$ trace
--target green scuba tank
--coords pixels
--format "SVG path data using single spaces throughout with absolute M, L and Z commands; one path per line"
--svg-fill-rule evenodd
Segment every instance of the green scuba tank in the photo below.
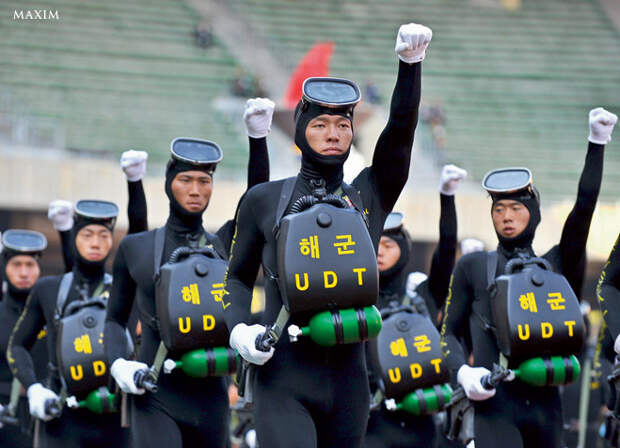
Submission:
M 516 377 L 527 384 L 535 386 L 556 386 L 570 383 L 575 381 L 579 377 L 581 368 L 578 360 L 575 355 L 566 356 L 536 357 L 522 362 L 516 369 L 512 369 Z
M 180 368 L 186 375 L 196 378 L 202 378 L 227 375 L 235 372 L 237 368 L 238 358 L 238 354 L 234 349 L 226 347 L 216 347 L 208 349 L 197 349 L 184 354 L 179 361 L 168 359 L 164 362 L 164 372 L 169 373 L 176 368 Z
M 386 406 L 390 411 L 403 410 L 417 416 L 431 414 L 443 410 L 450 401 L 452 396 L 452 389 L 448 383 L 442 385 L 438 385 L 430 388 L 418 389 L 408 394 L 398 403 L 393 399 L 386 400 Z
M 109 392 L 108 387 L 101 387 L 90 392 L 84 399 L 79 401 L 75 400 L 75 397 L 71 397 L 67 399 L 67 405 L 72 408 L 85 408 L 96 414 L 112 413 L 116 411 L 115 402 L 115 395 Z
M 299 336 L 308 336 L 316 343 L 322 346 L 332 346 L 338 344 L 344 344 L 360 342 L 371 338 L 375 338 L 380 332 L 382 325 L 381 315 L 377 308 L 373 305 L 362 309 L 356 308 L 328 311 L 322 312 L 312 317 L 307 327 L 300 328 L 295 325 L 290 325 L 288 331 L 291 342 L 295 342 Z

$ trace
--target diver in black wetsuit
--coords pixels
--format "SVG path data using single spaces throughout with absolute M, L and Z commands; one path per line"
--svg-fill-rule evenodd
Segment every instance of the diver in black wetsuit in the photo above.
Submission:
M 487 276 L 487 252 L 476 252 L 461 258 L 455 267 L 445 308 L 441 332 L 443 349 L 448 365 L 455 374 L 475 408 L 475 446 L 481 448 L 502 446 L 507 448 L 528 446 L 559 447 L 561 442 L 562 422 L 560 399 L 557 387 L 532 387 L 518 380 L 502 383 L 495 389 L 487 390 L 481 386 L 480 380 L 499 359 L 500 354 L 496 339 L 490 329 L 491 318 Z M 589 228 L 600 188 L 603 165 L 604 146 L 609 140 L 617 117 L 598 107 L 590 112 L 590 133 L 585 165 L 580 179 L 576 203 L 565 222 L 556 257 L 548 257 L 555 271 L 565 276 L 570 285 L 580 284 L 582 272 L 579 261 L 584 257 Z M 491 193 L 493 204 L 491 213 L 498 240 L 496 275 L 504 274 L 507 261 L 523 254 L 534 256 L 531 245 L 540 217 L 538 192 L 531 185 L 512 193 Z M 460 340 L 466 327 L 470 329 L 475 368 L 467 365 Z
M 147 218 L 147 207 L 142 180 L 146 172 L 146 163 L 148 156 L 147 152 L 130 150 L 121 154 L 120 165 L 127 179 L 128 193 L 128 203 L 127 210 L 129 226 L 127 234 L 139 233 L 148 229 Z M 73 207 L 71 201 L 61 200 L 55 200 L 50 203 L 48 209 L 48 217 L 59 234 L 61 241 L 62 254 L 65 266 L 65 272 L 71 272 L 73 265 L 72 236 L 70 231 L 73 226 Z
M 121 428 L 118 414 L 112 413 L 96 416 L 86 409 L 64 409 L 59 419 L 51 415 L 46 408 L 47 400 L 59 402 L 67 379 L 60 376 L 57 351 L 58 324 L 69 308 L 65 305 L 57 315 L 57 306 L 61 284 L 65 276 L 48 276 L 40 279 L 33 288 L 25 307 L 12 332 L 7 353 L 7 358 L 13 373 L 27 390 L 30 412 L 33 417 L 46 421 L 41 437 L 48 448 L 61 447 L 66 448 L 71 447 L 126 446 L 127 432 Z M 104 265 L 112 246 L 112 232 L 118 211 L 115 204 L 103 201 L 79 201 L 76 205 L 76 220 L 73 230 L 74 258 L 75 262 L 72 272 L 73 277 L 68 289 L 65 304 L 83 300 L 82 293 L 92 297 L 107 298 L 109 283 L 105 277 Z M 48 340 L 48 376 L 45 386 L 37 380 L 29 351 L 43 326 L 47 326 Z
M 363 344 L 357 343 L 322 348 L 309 341 L 301 341 L 294 345 L 282 337 L 275 348 L 263 353 L 255 348 L 255 339 L 266 332 L 263 325 L 248 326 L 252 288 L 261 262 L 266 273 L 278 273 L 276 243 L 273 232 L 279 200 L 287 181 L 277 181 L 263 184 L 250 190 L 239 206 L 236 231 L 230 256 L 226 287 L 230 303 L 225 314 L 227 325 L 231 331 L 230 342 L 248 362 L 259 365 L 253 385 L 256 427 L 259 445 L 272 448 L 283 447 L 359 447 L 365 431 L 369 406 L 368 383 Z M 396 49 L 401 60 L 388 123 L 377 143 L 371 167 L 364 169 L 352 183 L 363 204 L 362 210 L 368 218 L 370 238 L 376 251 L 384 223 L 407 180 L 414 133 L 417 122 L 421 83 L 421 63 L 431 36 L 431 30 L 421 25 L 411 24 L 400 27 Z M 342 166 L 348 155 L 353 134 L 352 125 L 353 108 L 360 96 L 348 95 L 354 88 L 347 90 L 347 100 L 337 104 L 335 97 L 325 98 L 326 102 L 306 99 L 298 105 L 295 116 L 296 128 L 295 141 L 302 153 L 302 165 L 292 189 L 288 206 L 317 189 L 332 193 L 344 190 Z M 271 278 L 266 284 L 266 306 L 262 322 L 272 325 L 283 303 L 275 281 Z M 299 316 L 291 316 L 290 323 L 305 324 L 310 316 L 303 313 Z M 338 89 L 351 82 L 329 78 L 326 82 Z M 330 86 L 324 93 L 334 92 Z M 348 191 L 346 196 L 355 204 Z
M 131 421 L 132 445 L 138 447 L 164 446 L 171 448 L 186 446 L 225 447 L 228 439 L 229 406 L 224 377 L 193 379 L 176 369 L 170 375 L 160 375 L 157 394 L 146 393 L 134 383 L 134 374 L 152 364 L 161 339 L 154 320 L 156 315 L 155 302 L 154 266 L 156 235 L 155 230 L 125 237 L 119 247 L 114 264 L 114 283 L 107 315 L 105 336 L 108 358 L 112 366 L 111 373 L 122 390 L 132 394 Z M 212 177 L 216 164 L 221 158 L 220 148 L 210 144 L 192 159 L 183 160 L 174 152 L 166 171 L 165 191 L 170 201 L 170 214 L 165 226 L 165 237 L 160 265 L 166 261 L 175 249 L 199 242 L 205 236 L 206 242 L 214 247 L 221 258 L 227 258 L 227 251 L 234 226 L 227 223 L 215 234 L 206 233 L 202 225 L 202 216 L 208 204 L 212 189 Z M 269 130 L 274 103 L 265 99 L 248 100 L 245 117 L 250 143 L 249 180 L 256 183 L 268 180 L 268 159 L 265 138 Z M 123 345 L 123 334 L 135 296 L 142 324 L 142 340 L 136 361 L 124 360 Z M 219 156 L 212 151 L 219 151 Z
M 0 305 L 0 406 L 3 412 L 10 401 L 11 385 L 13 376 L 6 361 L 6 353 L 11 332 L 24 308 L 28 296 L 33 286 L 40 276 L 39 259 L 48 242 L 43 235 L 37 232 L 18 230 L 6 230 L 3 235 L 2 268 L 7 287 L 7 291 Z M 0 427 L 0 446 L 23 448 L 32 446 L 32 438 L 28 433 L 30 421 L 27 402 L 24 398 L 20 398 L 15 414 L 19 420 L 19 426 L 7 425 Z M 44 334 L 41 334 L 31 352 L 34 361 L 37 378 L 41 378 L 47 364 L 47 354 Z
M 386 221 L 378 249 L 378 264 L 380 276 L 380 289 L 377 307 L 382 309 L 407 303 L 413 306 L 419 313 L 427 316 L 437 326 L 437 316 L 447 294 L 449 278 L 454 264 L 457 242 L 457 223 L 454 196 L 459 182 L 466 177 L 466 171 L 452 165 L 445 165 L 442 170 L 440 186 L 440 233 L 439 242 L 434 252 L 429 276 L 419 272 L 408 274 L 406 268 L 410 257 L 411 243 L 409 236 L 402 224 L 402 215 L 392 212 Z M 415 416 L 404 411 L 388 411 L 382 401 L 380 409 L 370 412 L 364 446 L 367 448 L 432 447 L 435 442 L 436 434 L 433 418 L 429 416 Z M 378 387 L 373 382 L 373 373 L 370 377 L 371 389 Z
M 597 288 L 597 293 L 604 317 L 605 322 L 614 341 L 615 341 L 614 348 L 616 352 L 620 354 L 620 233 L 613 248 L 601 274 Z

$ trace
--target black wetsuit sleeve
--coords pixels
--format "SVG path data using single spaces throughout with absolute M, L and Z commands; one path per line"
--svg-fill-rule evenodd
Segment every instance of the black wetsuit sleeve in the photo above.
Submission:
M 604 146 L 590 142 L 588 148 L 584 166 L 579 183 L 576 202 L 565 222 L 560 242 L 561 272 L 566 278 L 578 297 L 580 296 L 584 279 L 584 264 L 586 253 L 586 244 L 592 219 L 599 193 L 602 179 L 603 168 Z
M 58 231 L 60 237 L 61 243 L 62 254 L 65 267 L 65 273 L 70 272 L 73 268 L 74 262 L 74 258 L 72 246 L 72 230 L 71 229 L 64 231 Z
M 230 306 L 226 308 L 225 319 L 228 327 L 231 332 L 236 324 L 249 321 L 253 286 L 261 263 L 263 247 L 265 243 L 264 238 L 257 224 L 256 216 L 253 210 L 250 195 L 243 198 L 239 206 L 236 222 L 236 226 L 231 248 L 228 268 L 225 281 L 225 287 L 230 299 Z
M 429 276 L 429 288 L 438 309 L 442 308 L 448 292 L 448 287 L 455 260 L 457 245 L 457 220 L 454 196 L 440 194 L 440 201 L 441 207 L 439 227 L 439 241 L 433 255 Z
M 128 234 L 132 234 L 142 232 L 148 230 L 147 211 L 147 206 L 145 194 L 142 181 L 140 180 L 133 182 L 127 181 L 128 189 L 128 207 L 127 209 L 129 225 Z
M 613 249 L 602 271 L 597 288 L 597 293 L 607 327 L 608 327 L 614 341 L 620 333 L 620 234 L 619 234 Z
M 269 181 L 270 169 L 267 144 L 266 137 L 260 138 L 255 138 L 249 137 L 249 157 L 247 175 L 247 191 L 256 185 Z M 231 219 L 226 222 L 216 233 L 218 237 L 223 244 L 227 254 L 229 255 L 235 228 L 235 220 Z M 238 204 L 235 216 L 238 214 Z M 245 192 L 239 202 L 243 200 Z
M 39 289 L 35 286 L 27 300 L 24 308 L 14 327 L 10 337 L 7 352 L 7 360 L 13 374 L 22 384 L 26 389 L 31 385 L 37 382 L 33 360 L 30 354 L 30 350 L 36 341 L 38 334 L 45 324 L 45 317 L 41 306 Z
M 374 176 L 381 205 L 385 212 L 390 212 L 397 200 L 408 178 L 414 135 L 418 119 L 418 113 L 421 91 L 421 63 L 409 64 L 399 61 L 398 77 L 391 101 L 389 118 L 386 126 L 379 137 L 373 156 L 371 172 Z
M 258 184 L 269 181 L 270 172 L 270 168 L 267 145 L 266 141 L 266 137 L 260 138 L 255 138 L 249 137 L 249 154 L 247 188 L 248 190 Z
M 125 246 L 121 244 L 114 259 L 112 292 L 108 301 L 104 336 L 107 358 L 110 365 L 115 359 L 126 357 L 126 335 L 125 330 L 132 308 L 136 291 L 136 284 L 129 272 L 125 254 Z
M 455 373 L 460 366 L 466 363 L 465 353 L 460 343 L 465 337 L 464 330 L 469 328 L 468 322 L 468 318 L 471 312 L 471 302 L 472 292 L 469 285 L 463 263 L 458 263 L 450 280 L 448 294 L 444 308 L 441 330 L 441 345 L 443 354 L 449 368 Z

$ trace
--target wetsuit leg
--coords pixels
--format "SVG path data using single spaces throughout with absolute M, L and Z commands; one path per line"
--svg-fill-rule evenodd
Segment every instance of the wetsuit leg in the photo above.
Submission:
M 516 425 L 504 414 L 489 415 L 485 414 L 481 415 L 477 413 L 475 416 L 474 424 L 475 444 L 476 448 L 496 448 L 501 446 L 503 448 L 521 448 L 539 445 L 524 445 L 520 432 Z
M 203 448 L 226 448 L 229 429 L 229 408 L 228 397 L 223 378 L 193 379 L 179 373 L 168 375 L 161 375 L 159 383 L 159 391 L 155 394 L 147 394 L 140 396 L 134 396 L 132 400 L 132 442 L 136 448 L 159 446 L 170 448 L 180 448 L 184 446 L 199 446 Z
M 97 415 L 87 410 L 74 410 L 64 409 L 61 417 L 45 423 L 42 431 L 43 447 L 48 448 L 124 448 L 129 446 L 128 431 L 120 427 L 120 416 L 116 414 Z
M 169 448 L 182 448 L 182 438 L 180 430 L 174 420 L 162 409 L 152 403 L 148 396 L 132 396 L 131 419 L 131 437 L 132 447 L 139 448 L 149 448 L 160 445 Z
M 309 410 L 292 394 L 277 392 L 270 388 L 258 385 L 254 388 L 255 408 L 254 415 L 259 446 L 275 448 L 287 448 L 291 447 L 306 448 L 314 448 L 318 445 L 315 424 Z
M 435 440 L 435 426 L 431 417 L 417 417 L 400 413 L 396 414 L 388 414 L 389 411 L 381 410 L 382 411 L 372 412 L 368 424 L 368 428 L 364 444 L 364 448 L 433 448 Z
M 559 396 L 547 399 L 543 398 L 536 400 L 530 400 L 526 410 L 520 414 L 524 417 L 519 423 L 519 429 L 523 438 L 524 446 L 529 447 L 538 446 L 548 448 L 558 448 L 562 447 L 563 423 L 562 413 Z

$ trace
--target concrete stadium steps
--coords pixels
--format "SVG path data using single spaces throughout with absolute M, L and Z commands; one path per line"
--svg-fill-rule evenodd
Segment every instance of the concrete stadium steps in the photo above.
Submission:
M 434 35 L 423 70 L 423 104 L 440 104 L 445 113 L 446 148 L 436 151 L 424 147 L 425 152 L 435 154 L 439 163 L 452 162 L 467 167 L 473 179 L 479 181 L 486 171 L 498 166 L 527 165 L 534 171 L 535 180 L 546 198 L 559 199 L 574 197 L 587 146 L 588 110 L 600 105 L 617 114 L 620 110 L 620 36 L 596 0 L 523 0 L 521 9 L 512 11 L 480 2 L 456 0 L 371 0 L 315 1 L 311 4 L 281 0 L 232 0 L 228 3 L 237 13 L 246 15 L 261 37 L 283 56 L 291 69 L 315 42 L 330 40 L 336 44 L 331 66 L 333 75 L 353 78 L 361 84 L 371 80 L 378 85 L 384 105 L 388 104 L 396 75 L 396 60 L 393 52 L 395 35 L 400 24 L 412 21 L 430 26 Z M 620 194 L 620 135 L 620 129 L 616 129 L 614 138 L 606 150 L 602 199 L 616 201 Z M 428 143 L 432 139 L 420 138 L 418 144 Z
M 168 157 L 170 140 L 181 135 L 207 138 L 218 142 L 226 152 L 222 168 L 233 176 L 244 170 L 247 162 L 247 142 L 239 132 L 239 123 L 233 123 L 227 114 L 216 109 L 213 104 L 219 97 L 228 95 L 230 84 L 238 68 L 237 62 L 216 37 L 208 50 L 195 46 L 193 31 L 201 19 L 183 2 L 137 0 L 130 2 L 111 0 L 106 2 L 62 0 L 47 0 L 37 5 L 37 9 L 58 10 L 61 18 L 57 21 L 12 20 L 12 14 L 0 17 L 0 31 L 3 36 L 0 48 L 0 91 L 11 98 L 11 105 L 30 121 L 42 120 L 56 124 L 66 130 L 66 147 L 89 151 L 111 152 L 115 158 L 122 151 L 131 147 L 150 151 L 151 160 L 164 162 Z M 8 1 L 3 4 L 7 10 L 26 10 L 22 2 Z M 4 110 L 10 114 L 16 110 Z

